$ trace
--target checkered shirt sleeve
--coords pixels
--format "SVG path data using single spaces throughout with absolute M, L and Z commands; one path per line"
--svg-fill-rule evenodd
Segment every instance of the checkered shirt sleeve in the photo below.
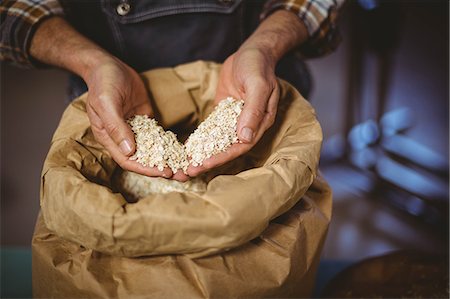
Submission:
M 3 61 L 26 67 L 32 67 L 37 64 L 30 56 L 29 52 L 31 40 L 37 28 L 42 21 L 51 16 L 59 15 L 63 15 L 63 10 L 57 0 L 2 0 L 0 4 L 0 60 Z
M 309 34 L 309 39 L 303 44 L 299 46 L 298 51 L 305 57 L 316 57 L 328 54 L 336 49 L 341 40 L 339 33 L 336 27 L 336 22 L 338 13 L 338 9 L 342 6 L 344 0 L 269 0 L 266 3 L 263 11 L 261 15 L 262 20 L 278 9 L 284 9 L 292 12 L 296 14 L 304 24 Z

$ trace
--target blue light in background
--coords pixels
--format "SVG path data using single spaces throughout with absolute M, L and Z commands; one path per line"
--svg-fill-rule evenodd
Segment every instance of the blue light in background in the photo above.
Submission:
M 366 10 L 372 10 L 378 7 L 379 5 L 379 1 L 375 0 L 358 0 L 359 5 Z

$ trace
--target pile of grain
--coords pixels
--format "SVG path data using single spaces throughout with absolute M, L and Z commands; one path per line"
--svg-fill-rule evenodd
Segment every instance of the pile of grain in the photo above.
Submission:
M 179 169 L 186 171 L 188 164 L 187 157 L 184 148 L 184 146 L 179 143 L 175 134 L 170 131 L 165 131 L 162 127 L 157 124 L 156 120 L 152 119 L 145 115 L 137 115 L 127 121 L 135 134 L 136 146 L 136 153 L 129 159 L 134 160 L 147 167 L 157 167 L 161 172 L 164 167 L 169 167 L 174 173 Z
M 242 110 L 244 102 L 228 97 L 220 102 L 213 111 L 199 126 L 189 137 L 185 145 L 180 143 L 173 132 L 167 131 L 157 124 L 156 120 L 150 118 L 144 115 L 137 115 L 128 120 L 128 123 L 131 127 L 135 135 L 136 145 L 136 152 L 130 159 L 135 160 L 145 166 L 152 167 L 156 167 L 162 171 L 164 167 L 169 167 L 174 173 L 181 168 L 185 174 L 190 161 L 193 166 L 202 165 L 203 161 L 213 155 L 223 152 L 233 144 L 239 142 L 237 134 L 237 119 Z
M 243 107 L 244 102 L 229 97 L 221 101 L 215 109 L 199 126 L 189 137 L 185 145 L 187 155 L 191 158 L 190 163 L 194 166 L 200 166 L 204 160 L 224 151 L 233 144 L 238 142 L 237 129 L 237 121 Z
M 179 143 L 176 135 L 170 131 L 166 131 L 154 120 L 145 115 L 136 115 L 127 122 L 132 128 L 136 142 L 136 151 L 133 156 L 130 157 L 131 160 L 135 160 L 145 166 L 152 167 L 157 167 L 161 172 L 164 167 L 169 167 L 174 173 L 179 169 L 186 171 L 189 164 L 183 145 Z

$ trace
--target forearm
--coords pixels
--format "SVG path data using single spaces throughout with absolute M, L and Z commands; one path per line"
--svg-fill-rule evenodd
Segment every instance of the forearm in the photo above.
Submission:
M 262 51 L 271 58 L 272 62 L 275 64 L 288 52 L 304 42 L 308 39 L 308 33 L 306 27 L 298 17 L 294 13 L 283 10 L 278 10 L 271 15 L 262 22 L 257 29 L 246 41 L 241 47 L 241 49 L 248 49 L 252 48 Z
M 33 58 L 41 62 L 52 65 L 64 68 L 80 76 L 86 80 L 90 71 L 103 62 L 113 58 L 110 54 L 100 47 L 76 31 L 67 21 L 60 17 L 53 17 L 44 21 L 38 28 L 31 42 L 30 53 Z

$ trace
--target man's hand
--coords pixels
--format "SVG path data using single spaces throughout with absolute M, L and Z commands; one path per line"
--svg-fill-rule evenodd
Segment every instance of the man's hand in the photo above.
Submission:
M 239 119 L 237 129 L 239 140 L 250 145 L 256 143 L 258 136 L 273 124 L 276 113 L 279 95 L 277 80 L 274 73 L 275 63 L 270 55 L 256 48 L 243 48 L 228 58 L 223 65 L 220 76 L 215 98 L 215 104 L 230 95 L 238 99 L 244 99 L 244 107 Z
M 140 77 L 134 70 L 80 34 L 61 17 L 53 17 L 44 21 L 38 28 L 32 40 L 30 52 L 35 59 L 48 64 L 62 67 L 82 77 L 88 86 L 87 112 L 95 138 L 106 148 L 116 162 L 124 169 L 150 176 L 157 176 L 172 177 L 172 171 L 168 168 L 161 172 L 156 167 L 150 168 L 128 159 L 135 151 L 135 145 L 134 134 L 124 120 L 135 114 L 143 114 L 152 115 L 152 111 L 146 90 Z M 178 171 L 174 178 L 180 180 L 186 180 L 187 176 Z
M 250 150 L 259 140 L 267 129 L 274 123 L 279 97 L 279 89 L 275 74 L 275 65 L 283 55 L 306 40 L 308 36 L 305 26 L 295 14 L 280 9 L 267 18 L 240 48 L 237 52 L 229 57 L 222 66 L 215 98 L 215 103 L 229 96 L 244 100 L 244 108 L 238 120 L 237 131 L 239 140 L 243 142 L 232 145 L 226 152 L 218 154 L 204 161 L 202 166 L 197 167 L 189 166 L 188 171 L 189 176 L 194 176 L 232 160 Z
M 169 168 L 161 172 L 156 168 L 145 167 L 138 163 L 128 159 L 135 151 L 135 142 L 134 135 L 125 119 L 137 114 L 153 116 L 153 113 L 144 84 L 138 74 L 132 69 L 117 59 L 110 57 L 100 60 L 97 66 L 91 68 L 89 72 L 85 75 L 85 79 L 88 86 L 87 111 L 93 133 L 97 141 L 105 147 L 117 163 L 124 169 L 151 176 L 158 176 L 171 177 L 172 173 Z
M 274 123 L 279 96 L 279 91 L 277 81 L 274 72 L 275 63 L 269 54 L 255 48 L 247 48 L 243 47 L 238 51 L 229 57 L 224 63 L 221 70 L 215 98 L 215 104 L 229 96 L 244 100 L 244 107 L 238 120 L 237 130 L 239 140 L 243 143 L 238 143 L 233 145 L 225 152 L 214 156 L 204 161 L 202 166 L 195 167 L 191 166 L 188 169 L 188 175 L 194 176 L 232 160 L 248 151 L 256 144 L 263 134 Z

